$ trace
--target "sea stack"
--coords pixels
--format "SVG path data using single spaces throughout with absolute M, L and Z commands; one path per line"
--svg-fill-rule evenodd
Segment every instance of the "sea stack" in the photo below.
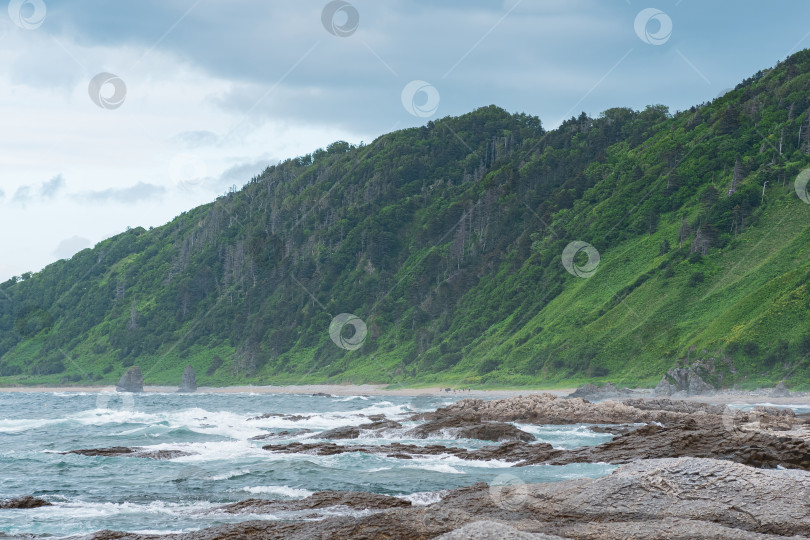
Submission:
M 141 370 L 137 365 L 133 367 L 129 368 L 116 385 L 116 391 L 121 392 L 143 392 L 143 378 Z
M 191 365 L 187 365 L 182 376 L 181 386 L 177 392 L 188 393 L 195 392 L 197 388 L 196 377 L 195 371 Z

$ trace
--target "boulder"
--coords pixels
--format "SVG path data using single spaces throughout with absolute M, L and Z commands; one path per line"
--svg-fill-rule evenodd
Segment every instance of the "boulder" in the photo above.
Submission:
M 121 392 L 135 392 L 133 393 L 143 392 L 143 378 L 140 367 L 135 366 L 130 368 L 129 368 L 121 378 L 116 386 L 116 391 Z
M 182 376 L 181 385 L 178 392 L 183 393 L 192 393 L 197 390 L 196 375 L 194 370 L 191 365 L 187 365 L 184 371 Z
M 705 381 L 700 376 L 691 366 L 687 368 L 672 368 L 664 375 L 655 389 L 655 395 L 668 396 L 682 392 L 689 396 L 696 395 L 713 393 L 716 389 Z
M 784 397 L 790 397 L 790 392 L 785 385 L 783 381 L 780 381 L 774 388 L 771 393 L 771 397 L 775 397 L 779 398 Z

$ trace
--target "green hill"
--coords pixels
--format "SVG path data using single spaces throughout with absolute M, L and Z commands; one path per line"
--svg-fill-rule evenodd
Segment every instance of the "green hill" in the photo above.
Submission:
M 793 388 L 810 388 L 810 205 L 798 196 L 793 181 L 810 163 L 810 51 L 803 51 L 749 79 L 721 98 L 672 115 L 660 104 L 638 111 L 615 107 L 592 119 L 583 114 L 547 132 L 536 117 L 508 113 L 494 106 L 383 136 L 359 148 L 342 142 L 269 168 L 241 188 L 153 230 L 133 229 L 41 270 L 0 284 L 0 384 L 112 383 L 128 365 L 140 365 L 149 384 L 177 384 L 186 364 L 195 366 L 200 384 L 329 382 L 484 385 L 558 385 L 607 380 L 628 385 L 653 385 L 673 365 L 697 365 L 714 384 L 750 387 L 786 379 Z M 564 259 L 563 252 L 575 240 L 593 246 Z M 357 317 L 342 328 L 330 322 L 344 312 Z

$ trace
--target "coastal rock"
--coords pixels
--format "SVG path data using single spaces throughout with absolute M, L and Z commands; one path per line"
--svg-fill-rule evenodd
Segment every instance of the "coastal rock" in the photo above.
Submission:
M 655 395 L 664 396 L 670 396 L 679 393 L 684 393 L 689 396 L 696 395 L 713 393 L 716 389 L 705 381 L 700 376 L 691 366 L 687 368 L 673 368 L 666 372 L 657 386 L 654 391 Z
M 579 448 L 568 451 L 563 451 L 556 456 L 550 457 L 543 455 L 525 460 L 521 465 L 544 463 L 554 465 L 602 462 L 617 464 L 629 463 L 641 459 L 689 457 L 722 459 L 760 468 L 775 468 L 780 466 L 785 468 L 810 470 L 810 443 L 805 439 L 784 435 L 777 435 L 761 429 L 748 431 L 743 425 L 725 425 L 719 422 L 703 422 L 692 418 L 667 427 L 650 424 L 629 432 L 597 446 Z
M 259 416 L 248 418 L 249 421 L 259 420 L 273 418 L 280 418 L 284 420 L 291 421 L 297 421 L 306 420 L 312 417 L 311 416 L 295 415 L 290 415 L 278 413 L 266 413 Z
M 784 397 L 790 397 L 790 392 L 785 385 L 783 381 L 780 381 L 774 388 L 771 393 L 771 397 L 775 397 L 779 398 Z
M 621 401 L 626 405 L 642 410 L 675 412 L 689 415 L 697 413 L 702 413 L 714 415 L 723 415 L 727 410 L 727 406 L 698 402 L 688 401 L 677 399 L 674 400 L 666 398 L 643 398 L 639 399 L 628 399 Z
M 440 501 L 425 507 L 409 506 L 387 509 L 360 516 L 341 516 L 301 521 L 259 520 L 219 525 L 203 530 L 165 536 L 177 540 L 213 540 L 229 538 L 281 538 L 292 540 L 319 538 L 381 538 L 428 539 L 459 531 L 444 538 L 492 538 L 493 529 L 500 539 L 525 539 L 509 529 L 488 523 L 472 526 L 477 522 L 495 522 L 522 532 L 580 539 L 603 538 L 766 540 L 794 536 L 804 537 L 810 529 L 810 473 L 800 471 L 762 470 L 731 462 L 697 458 L 642 460 L 620 467 L 607 476 L 596 479 L 587 478 L 538 484 L 489 485 L 482 483 L 446 492 Z M 147 540 L 156 536 L 100 531 L 89 537 L 95 539 Z M 326 497 L 341 500 L 347 496 L 338 492 Z
M 416 414 L 410 419 L 433 421 L 468 414 L 476 415 L 483 421 L 518 422 L 532 424 L 627 424 L 647 422 L 658 422 L 665 423 L 678 421 L 688 417 L 687 413 L 663 410 L 645 410 L 616 401 L 610 400 L 595 403 L 579 398 L 562 398 L 546 392 L 503 399 L 486 401 L 482 399 L 465 399 L 432 412 Z
M 136 393 L 143 392 L 143 378 L 140 367 L 135 366 L 128 369 L 116 385 L 116 391 L 121 392 L 131 392 Z
M 323 491 L 315 493 L 301 500 L 280 500 L 250 499 L 212 509 L 216 511 L 234 514 L 239 513 L 258 514 L 282 511 L 292 511 L 311 510 L 338 507 L 346 507 L 361 510 L 376 510 L 411 507 L 411 502 L 401 498 L 374 493 L 362 492 Z
M 180 387 L 178 392 L 183 393 L 191 393 L 196 392 L 197 388 L 196 377 L 195 371 L 191 365 L 187 365 L 183 373 Z
M 138 447 L 131 448 L 127 447 L 110 447 L 108 448 L 86 449 L 80 449 L 63 452 L 61 454 L 74 454 L 95 457 L 119 457 L 123 456 L 161 460 L 168 460 L 180 457 L 190 456 L 195 454 L 178 450 L 148 450 Z
M 783 468 L 810 470 L 810 436 L 803 437 L 786 434 L 773 434 L 769 422 L 789 421 L 790 415 L 778 416 L 754 412 L 746 413 L 739 410 L 739 415 L 724 424 L 717 416 L 703 415 L 668 425 L 648 424 L 634 429 L 598 446 L 589 446 L 568 450 L 559 450 L 546 443 L 531 444 L 518 440 L 474 450 L 440 445 L 419 446 L 410 444 L 394 443 L 383 445 L 338 445 L 334 443 L 294 443 L 264 446 L 265 451 L 322 455 L 333 455 L 350 452 L 377 454 L 403 459 L 432 455 L 451 455 L 463 460 L 478 461 L 502 460 L 520 466 L 545 464 L 560 465 L 575 463 L 599 463 L 624 464 L 640 459 L 690 457 L 723 459 L 761 468 Z
M 525 532 L 500 522 L 483 520 L 471 523 L 453 531 L 437 537 L 437 540 L 565 540 L 558 536 L 554 536 L 541 533 L 537 533 Z
M 297 430 L 283 430 L 276 432 L 269 433 L 255 436 L 248 439 L 253 441 L 264 440 L 298 436 L 312 432 L 310 429 L 299 429 Z
M 468 413 L 459 415 L 439 418 L 418 426 L 406 432 L 404 437 L 419 439 L 424 439 L 433 436 L 441 436 L 449 438 L 464 438 L 493 441 L 497 442 L 518 440 L 528 442 L 536 440 L 534 436 L 508 423 L 483 421 L 479 415 Z
M 0 500 L 0 509 L 32 509 L 47 506 L 52 506 L 51 503 L 42 499 L 31 496 L 22 497 L 6 500 Z
M 630 394 L 633 392 L 626 388 L 620 389 L 615 385 L 607 381 L 603 386 L 599 386 L 589 383 L 578 388 L 566 397 L 571 398 L 597 399 L 598 400 L 617 397 Z
M 399 422 L 388 420 L 382 420 L 375 422 L 353 426 L 345 426 L 323 432 L 317 437 L 328 439 L 355 439 L 359 437 L 361 433 L 365 431 L 372 435 L 377 435 L 382 436 L 380 432 L 391 429 L 401 428 L 402 426 Z

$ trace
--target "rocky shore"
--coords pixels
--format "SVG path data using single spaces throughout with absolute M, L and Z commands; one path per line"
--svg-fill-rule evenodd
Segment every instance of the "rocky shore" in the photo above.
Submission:
M 340 427 L 319 434 L 313 442 L 283 442 L 261 446 L 266 452 L 331 455 L 355 451 L 407 460 L 426 455 L 445 455 L 467 460 L 501 460 L 512 464 L 489 485 L 481 483 L 440 493 L 432 504 L 418 506 L 403 498 L 371 493 L 320 492 L 298 501 L 251 499 L 208 510 L 213 513 L 254 515 L 294 512 L 296 517 L 283 520 L 250 520 L 167 537 L 179 540 L 211 540 L 229 538 L 461 539 L 626 538 L 753 539 L 810 537 L 810 422 L 790 409 L 758 407 L 746 412 L 720 405 L 666 398 L 607 400 L 595 403 L 579 398 L 567 399 L 545 393 L 496 400 L 466 399 L 440 409 L 397 421 L 376 415 L 365 424 Z M 597 445 L 563 450 L 537 440 L 520 425 L 601 424 L 590 429 L 615 434 L 613 440 Z M 543 484 L 525 484 L 521 479 L 521 466 L 598 462 L 619 465 L 610 475 L 597 479 L 584 478 Z M 362 440 L 396 432 L 402 439 L 452 438 L 485 440 L 494 443 L 474 450 L 439 444 L 364 444 Z M 139 448 L 114 447 L 71 451 L 80 455 L 169 459 L 180 455 L 153 455 Z M 150 539 L 158 537 L 100 530 L 92 539 Z M 363 510 L 348 516 L 346 510 Z
M 166 536 L 178 540 L 210 540 L 230 538 L 305 539 L 319 538 L 342 539 L 427 539 L 522 538 L 623 539 L 627 538 L 752 539 L 805 538 L 810 530 L 810 473 L 800 471 L 765 470 L 721 460 L 701 458 L 640 460 L 621 467 L 606 477 L 540 484 L 523 484 L 517 476 L 499 485 L 477 484 L 445 493 L 441 501 L 425 506 L 418 506 L 386 496 L 340 492 L 318 493 L 296 503 L 277 503 L 252 500 L 222 507 L 213 511 L 253 513 L 290 505 L 299 509 L 325 508 L 361 508 L 377 510 L 369 515 L 357 517 L 345 516 L 292 522 L 260 520 L 218 526 L 195 532 Z M 101 531 L 89 537 L 95 540 L 109 539 L 148 540 L 158 536 Z

